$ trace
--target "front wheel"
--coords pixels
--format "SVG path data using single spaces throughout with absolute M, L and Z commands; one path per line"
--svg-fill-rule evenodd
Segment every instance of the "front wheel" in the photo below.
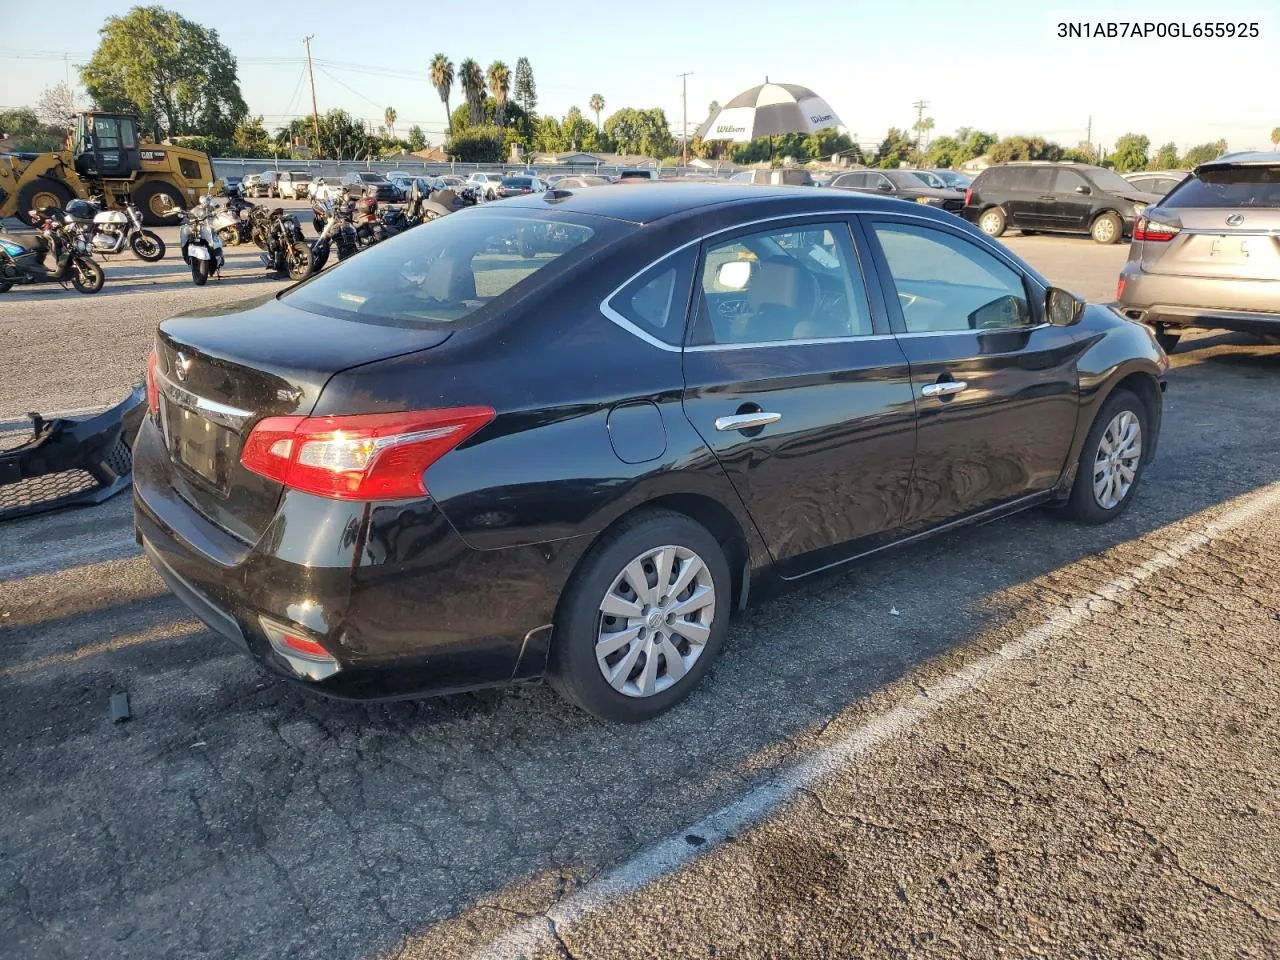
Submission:
M 241 243 L 239 232 L 234 226 L 227 226 L 218 231 L 218 235 L 225 246 L 237 246 Z
M 307 278 L 313 271 L 312 249 L 304 242 L 295 242 L 290 246 L 286 256 L 288 274 L 291 280 L 300 281 Z
M 1105 213 L 1097 218 L 1093 223 L 1090 232 L 1092 239 L 1097 243 L 1105 245 L 1114 244 L 1122 238 L 1123 228 L 1120 218 L 1115 213 Z
M 13 285 L 10 281 L 0 280 L 0 293 L 4 293 L 9 291 Z
M 998 207 L 993 207 L 983 212 L 979 219 L 978 225 L 983 232 L 994 238 L 1000 237 L 1005 231 L 1007 223 L 1006 217 L 1002 209 Z
M 157 262 L 164 257 L 166 250 L 164 242 L 157 234 L 149 230 L 142 230 L 131 234 L 130 243 L 133 253 L 140 259 L 146 262 Z
M 105 281 L 105 276 L 101 267 L 93 260 L 89 258 L 77 258 L 73 265 L 71 279 L 74 289 L 83 294 L 95 294 L 101 290 Z
M 1114 391 L 1099 411 L 1082 449 L 1077 474 L 1065 512 L 1071 519 L 1088 524 L 1101 524 L 1116 518 L 1127 509 L 1139 484 L 1144 468 L 1144 458 L 1149 435 L 1147 409 L 1138 396 L 1129 390 L 1121 388 Z
M 329 256 L 330 248 L 326 244 L 319 253 L 312 251 L 313 258 L 311 270 L 312 273 L 317 273 L 321 271 L 327 262 Z
M 682 514 L 657 509 L 634 515 L 605 536 L 583 560 L 560 599 L 550 670 L 551 682 L 566 699 L 600 718 L 622 722 L 639 722 L 665 712 L 689 695 L 718 655 L 727 633 L 732 590 L 728 565 L 720 544 L 704 527 Z
M 254 244 L 264 251 L 267 250 L 267 245 L 265 233 L 260 228 L 255 225 L 251 230 L 251 238 Z
M 210 274 L 210 262 L 199 258 L 193 257 L 191 260 L 191 270 L 193 283 L 198 286 L 204 286 L 208 281 Z

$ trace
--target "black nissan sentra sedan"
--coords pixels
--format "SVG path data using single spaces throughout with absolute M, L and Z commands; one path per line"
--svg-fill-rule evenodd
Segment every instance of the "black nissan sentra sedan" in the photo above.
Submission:
M 135 444 L 136 534 L 157 571 L 206 624 L 285 676 L 337 697 L 374 698 L 449 691 L 547 676 L 570 701 L 604 718 L 633 721 L 658 715 L 690 693 L 721 651 L 731 613 L 772 588 L 922 535 L 1050 502 L 1086 524 L 1110 520 L 1127 508 L 1156 449 L 1167 360 L 1146 328 L 1064 292 L 968 223 L 920 205 L 838 190 L 679 184 L 542 193 L 465 211 L 411 230 L 277 295 L 180 316 L 161 324 L 148 368 L 149 415 Z

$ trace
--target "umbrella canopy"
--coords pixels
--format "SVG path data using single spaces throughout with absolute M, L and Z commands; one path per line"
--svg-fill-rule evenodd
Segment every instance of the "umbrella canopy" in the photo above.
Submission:
M 697 134 L 705 140 L 716 141 L 749 142 L 758 138 L 791 133 L 809 133 L 839 125 L 841 121 L 829 105 L 809 88 L 792 84 L 779 84 L 767 82 L 736 96 L 703 124 Z

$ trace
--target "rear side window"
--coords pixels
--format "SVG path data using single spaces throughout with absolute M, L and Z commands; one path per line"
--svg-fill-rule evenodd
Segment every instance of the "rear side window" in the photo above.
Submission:
M 682 341 L 696 250 L 691 247 L 665 258 L 635 279 L 607 301 L 605 306 L 616 318 L 620 318 L 643 333 L 672 346 L 679 346 Z
M 406 325 L 448 324 L 458 322 L 507 294 L 561 257 L 589 252 L 595 245 L 595 230 L 583 224 L 496 215 L 475 215 L 474 211 L 467 216 L 444 217 L 421 226 L 321 273 L 281 296 L 283 301 L 299 309 L 358 320 Z
M 1280 208 L 1280 165 L 1266 167 L 1235 167 L 1222 169 L 1206 170 L 1185 180 L 1168 194 L 1160 204 L 1166 208 L 1198 208 L 1227 207 Z

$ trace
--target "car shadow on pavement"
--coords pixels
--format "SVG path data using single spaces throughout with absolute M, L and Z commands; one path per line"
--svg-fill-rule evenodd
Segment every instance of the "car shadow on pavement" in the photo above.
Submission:
M 1236 410 L 1232 424 L 1206 443 L 1172 388 L 1161 449 L 1129 513 L 1106 527 L 1081 527 L 1040 510 L 893 551 L 764 603 L 734 621 L 721 659 L 688 701 L 651 723 L 629 726 L 602 723 L 564 704 L 544 685 L 428 700 L 364 705 L 329 701 L 267 674 L 207 633 L 171 645 L 151 644 L 10 678 L 0 706 L 0 769 L 23 772 L 6 789 L 6 806 L 22 815 L 0 819 L 0 852 L 39 920 L 0 919 L 21 947 L 168 957 L 197 942 L 202 956 L 371 956 L 496 896 L 516 903 L 541 877 L 559 878 L 547 890 L 564 890 L 720 806 L 799 756 L 814 733 L 856 703 L 933 659 L 952 654 L 1017 611 L 1004 592 L 1269 483 L 1280 465 L 1280 428 L 1265 410 Z M 107 697 L 117 689 L 130 692 L 135 718 L 120 727 L 107 722 Z M 1201 369 L 1175 373 L 1175 380 L 1208 379 Z M 1225 455 L 1238 467 L 1216 469 Z

